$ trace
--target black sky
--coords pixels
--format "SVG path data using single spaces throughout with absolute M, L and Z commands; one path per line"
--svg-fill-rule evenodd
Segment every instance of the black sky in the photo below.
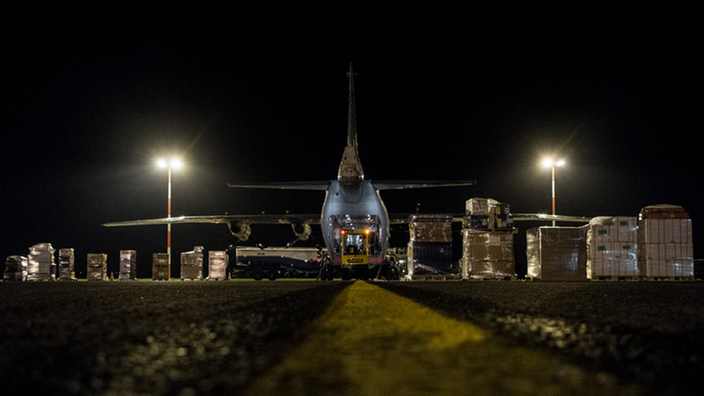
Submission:
M 425 212 L 461 212 L 468 197 L 491 197 L 510 204 L 514 212 L 550 212 L 550 173 L 538 167 L 542 154 L 556 153 L 569 163 L 557 173 L 558 214 L 636 216 L 645 205 L 664 203 L 683 205 L 695 225 L 695 257 L 700 253 L 701 138 L 695 133 L 701 131 L 703 12 L 697 3 L 673 6 L 522 5 L 471 6 L 434 4 L 413 7 L 395 2 L 322 7 L 296 2 L 296 7 L 267 3 L 255 8 L 226 4 L 153 5 L 127 2 L 68 5 L 48 1 L 1 5 L 2 101 L 3 154 L 1 183 L 3 187 L 1 256 L 26 253 L 29 246 L 41 242 L 76 249 L 77 263 L 89 252 L 105 252 L 116 261 L 119 249 L 135 249 L 146 267 L 153 252 L 166 250 L 163 227 L 103 229 L 102 222 L 166 216 L 166 173 L 152 164 L 158 154 L 179 153 L 187 167 L 173 176 L 173 214 L 319 212 L 324 196 L 317 193 L 243 191 L 226 188 L 227 181 L 321 180 L 334 178 L 345 141 L 347 109 L 347 68 L 355 63 L 360 154 L 368 179 L 477 179 L 477 186 L 463 189 L 387 192 L 382 195 L 390 212 L 412 212 L 419 201 Z M 195 244 L 221 250 L 231 241 L 225 226 L 174 225 L 174 252 L 190 250 Z M 288 242 L 271 230 L 254 230 L 271 245 Z

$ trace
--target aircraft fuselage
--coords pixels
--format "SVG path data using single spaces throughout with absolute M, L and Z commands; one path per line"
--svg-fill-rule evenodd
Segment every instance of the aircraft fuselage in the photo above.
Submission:
M 331 181 L 323 206 L 321 217 L 321 227 L 327 248 L 333 263 L 341 263 L 342 255 L 342 249 L 340 245 L 341 231 L 362 228 L 371 230 L 369 245 L 369 264 L 380 264 L 384 258 L 385 253 L 388 246 L 389 232 L 389 216 L 386 208 L 376 189 L 371 181 L 363 181 L 355 186 L 344 186 L 337 181 Z

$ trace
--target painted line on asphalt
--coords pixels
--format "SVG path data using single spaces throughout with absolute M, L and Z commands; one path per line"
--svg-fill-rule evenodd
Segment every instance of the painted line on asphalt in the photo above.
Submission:
M 613 377 L 603 373 L 588 372 L 567 364 L 552 355 L 520 347 L 492 337 L 490 333 L 468 322 L 455 320 L 413 301 L 369 283 L 359 281 L 352 284 L 333 300 L 328 308 L 310 328 L 307 339 L 289 352 L 279 364 L 259 377 L 248 389 L 250 395 L 273 394 L 304 395 L 316 394 L 359 395 L 465 394 L 475 391 L 484 394 L 571 394 L 576 395 L 599 394 L 638 394 L 638 390 L 631 386 L 623 386 Z

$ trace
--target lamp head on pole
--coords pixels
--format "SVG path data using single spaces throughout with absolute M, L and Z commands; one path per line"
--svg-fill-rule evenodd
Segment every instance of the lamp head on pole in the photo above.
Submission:
M 183 166 L 183 162 L 178 158 L 173 158 L 169 160 L 168 160 L 161 158 L 156 161 L 157 166 L 160 168 L 167 168 L 178 169 L 182 167 Z
M 543 167 L 551 167 L 555 166 L 559 167 L 565 165 L 565 161 L 561 159 L 559 160 L 555 160 L 552 158 L 544 158 L 541 163 Z

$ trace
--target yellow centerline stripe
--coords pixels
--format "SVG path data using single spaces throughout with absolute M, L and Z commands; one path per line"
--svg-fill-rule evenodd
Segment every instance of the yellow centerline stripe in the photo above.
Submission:
M 619 386 L 617 379 L 602 373 L 592 373 L 567 365 L 558 358 L 545 353 L 519 347 L 500 340 L 472 324 L 447 317 L 420 304 L 369 283 L 359 281 L 352 284 L 333 300 L 321 317 L 310 327 L 307 339 L 291 350 L 279 364 L 259 377 L 248 389 L 250 395 L 275 394 L 298 395 L 328 394 L 341 395 L 367 395 L 470 394 L 569 394 L 576 395 L 639 394 L 637 389 L 631 386 Z

